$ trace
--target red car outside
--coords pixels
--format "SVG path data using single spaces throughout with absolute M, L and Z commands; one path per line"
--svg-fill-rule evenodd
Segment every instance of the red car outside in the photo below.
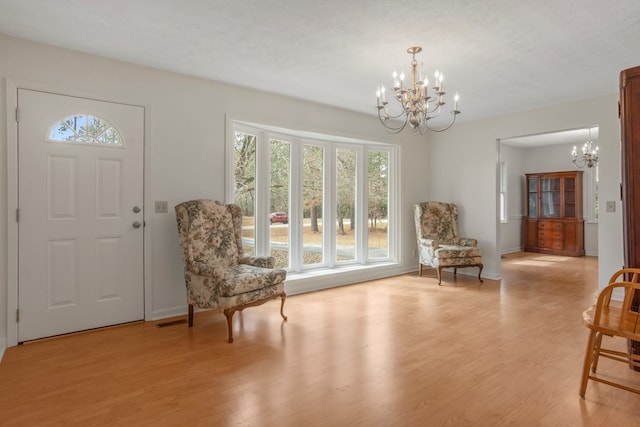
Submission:
M 284 212 L 275 212 L 270 214 L 270 222 L 271 224 L 275 223 L 279 223 L 288 224 L 288 214 Z

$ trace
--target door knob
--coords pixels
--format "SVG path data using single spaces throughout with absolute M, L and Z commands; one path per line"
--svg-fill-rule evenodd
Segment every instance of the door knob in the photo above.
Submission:
M 134 221 L 136 222 L 132 222 L 134 223 L 132 224 L 135 229 L 136 227 L 136 229 L 141 227 L 142 224 L 138 221 Z
M 142 210 L 137 206 L 134 206 L 132 210 L 134 213 L 138 213 Z

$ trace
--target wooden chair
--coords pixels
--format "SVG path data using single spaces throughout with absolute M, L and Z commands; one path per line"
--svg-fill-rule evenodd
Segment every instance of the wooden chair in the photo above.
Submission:
M 603 337 L 620 338 L 636 341 L 640 341 L 640 314 L 637 307 L 633 305 L 634 294 L 640 291 L 640 268 L 626 268 L 616 272 L 609 281 L 609 285 L 600 292 L 596 304 L 583 312 L 583 322 L 590 330 L 585 357 L 579 396 L 584 398 L 588 380 L 596 381 L 628 391 L 640 394 L 640 389 L 623 384 L 596 375 L 599 358 L 604 357 L 627 364 L 634 370 L 640 370 L 640 355 L 631 352 L 625 353 L 603 345 Z M 615 292 L 617 296 L 623 297 L 622 301 L 611 301 Z
M 188 308 L 188 326 L 193 327 L 194 307 L 222 311 L 227 319 L 229 344 L 233 342 L 232 319 L 235 312 L 251 306 L 260 305 L 272 299 L 281 298 L 280 313 L 283 319 L 288 320 L 283 311 L 286 295 L 284 289 L 286 270 L 274 268 L 274 257 L 253 257 L 244 255 L 241 236 L 242 214 L 240 207 L 234 204 L 223 204 L 217 201 L 201 199 L 179 203 L 175 208 L 178 230 L 182 245 Z

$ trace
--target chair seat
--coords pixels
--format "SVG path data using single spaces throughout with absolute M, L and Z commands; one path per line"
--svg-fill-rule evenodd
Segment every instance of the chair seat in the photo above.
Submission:
M 477 247 L 454 245 L 440 245 L 440 247 L 435 250 L 435 256 L 440 259 L 445 258 L 456 258 L 477 257 L 481 257 L 480 249 Z
M 605 335 L 612 336 L 620 336 L 629 339 L 637 339 L 640 332 L 640 314 L 636 313 L 636 316 L 624 315 L 620 302 L 610 302 L 611 306 L 603 307 L 601 311 L 597 327 L 594 322 L 597 306 L 592 306 L 583 312 L 583 321 L 586 326 L 591 329 L 595 329 Z
M 449 267 L 479 266 L 483 264 L 481 257 L 463 257 L 459 258 L 437 258 L 438 266 L 444 268 Z
M 220 296 L 229 297 L 265 288 L 276 285 L 284 281 L 286 277 L 286 271 L 281 269 L 274 269 L 264 268 L 243 264 L 239 264 L 225 269 L 223 278 L 219 285 Z

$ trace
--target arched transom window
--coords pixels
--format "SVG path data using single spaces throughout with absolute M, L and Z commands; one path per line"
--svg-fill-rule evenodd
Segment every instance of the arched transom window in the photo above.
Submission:
M 123 146 L 123 139 L 113 125 L 106 120 L 102 118 L 88 114 L 77 114 L 65 118 L 53 126 L 49 134 L 49 140 L 53 142 L 66 142 L 86 144 L 95 144 L 113 146 Z

